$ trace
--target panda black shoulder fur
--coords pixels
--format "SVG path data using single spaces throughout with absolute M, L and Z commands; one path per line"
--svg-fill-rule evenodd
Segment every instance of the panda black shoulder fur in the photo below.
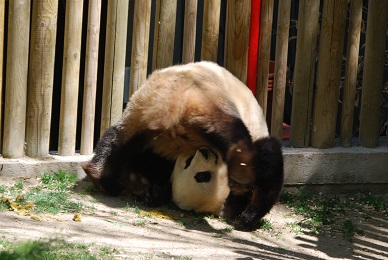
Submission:
M 192 156 L 200 147 L 211 147 L 218 151 L 227 166 L 230 193 L 225 202 L 223 209 L 223 215 L 228 218 L 235 218 L 237 227 L 248 230 L 257 228 L 258 222 L 271 208 L 277 200 L 283 186 L 283 158 L 280 144 L 276 139 L 269 137 L 268 131 L 263 113 L 251 91 L 240 81 L 225 69 L 212 62 L 199 62 L 175 66 L 153 72 L 139 90 L 131 98 L 121 120 L 107 130 L 97 145 L 94 157 L 82 167 L 96 185 L 109 194 L 116 195 L 126 190 L 155 205 L 171 199 L 171 187 L 170 178 L 176 159 L 180 156 Z

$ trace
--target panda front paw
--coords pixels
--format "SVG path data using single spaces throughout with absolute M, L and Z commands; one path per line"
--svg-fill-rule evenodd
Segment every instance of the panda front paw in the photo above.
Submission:
M 162 185 L 151 184 L 149 188 L 147 189 L 144 197 L 144 201 L 150 206 L 159 206 L 166 203 L 170 202 L 172 196 L 171 193 L 171 185 L 169 182 Z

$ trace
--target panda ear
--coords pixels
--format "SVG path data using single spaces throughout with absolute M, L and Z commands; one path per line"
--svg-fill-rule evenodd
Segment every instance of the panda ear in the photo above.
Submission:
M 200 148 L 198 151 L 201 153 L 203 157 L 207 160 L 209 159 L 209 149 L 205 148 Z
M 195 156 L 190 156 L 190 157 L 186 159 L 185 165 L 184 169 L 187 169 L 190 165 L 194 157 Z

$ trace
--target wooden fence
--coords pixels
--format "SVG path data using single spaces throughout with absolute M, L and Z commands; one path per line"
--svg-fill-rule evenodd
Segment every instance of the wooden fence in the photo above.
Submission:
M 262 1 L 259 14 L 255 8 L 250 15 L 254 0 L 203 1 L 186 0 L 183 5 L 176 0 L 134 0 L 110 0 L 102 7 L 101 0 L 69 0 L 11 1 L 0 0 L 0 121 L 0 144 L 2 157 L 17 158 L 25 155 L 38 158 L 48 157 L 49 152 L 50 136 L 58 135 L 57 150 L 59 155 L 68 156 L 76 153 L 77 126 L 80 130 L 80 154 L 91 154 L 96 140 L 94 136 L 97 127 L 102 132 L 120 118 L 123 108 L 125 65 L 130 65 L 129 87 L 131 93 L 139 88 L 146 78 L 150 61 L 153 70 L 173 65 L 177 40 L 182 42 L 182 57 L 180 63 L 195 61 L 196 44 L 200 44 L 200 60 L 220 61 L 219 52 L 223 49 L 222 65 L 244 82 L 253 75 L 257 100 L 270 118 L 271 134 L 282 140 L 285 96 L 288 91 L 292 94 L 292 105 L 290 142 L 293 147 L 333 148 L 338 132 L 342 146 L 351 146 L 354 129 L 359 129 L 359 144 L 366 147 L 378 147 L 383 118 L 381 113 L 384 88 L 384 66 L 387 62 L 386 40 L 387 34 L 388 0 L 373 0 L 364 5 L 362 0 L 345 1 L 339 0 Z M 184 22 L 182 38 L 176 39 L 177 17 L 184 7 Z M 61 85 L 55 85 L 54 63 L 61 56 Z M 59 130 L 53 134 L 53 108 L 60 106 Z M 101 102 L 96 102 L 98 90 L 98 67 L 103 69 Z M 271 59 L 275 60 L 273 86 L 270 96 L 269 81 Z M 362 91 L 359 115 L 359 124 L 354 122 L 356 101 Z M 59 48 L 57 30 L 60 25 L 64 25 L 63 48 Z M 60 88 L 60 102 L 53 101 L 53 90 Z M 260 13 L 260 30 L 254 33 L 252 21 L 257 21 Z M 252 42 L 257 45 L 258 40 L 258 51 L 249 57 Z M 58 6 L 65 5 L 65 17 L 58 16 Z M 299 10 L 297 19 L 290 18 L 291 9 Z M 101 120 L 96 120 L 96 107 L 101 106 Z M 221 33 L 221 17 L 225 17 L 225 34 Z M 297 33 L 291 37 L 289 33 L 292 26 L 297 27 Z M 254 68 L 254 75 L 248 66 L 248 55 Z M 289 48 L 292 41 L 296 42 L 296 49 Z M 288 86 L 288 73 L 292 79 L 292 85 Z M 365 32 L 365 44 L 359 44 Z M 291 52 L 295 54 L 295 60 L 289 60 Z M 86 45 L 83 53 L 81 45 L 84 40 Z M 77 117 L 82 118 L 81 123 L 77 125 Z M 105 33 L 103 40 L 100 33 L 103 29 Z M 84 99 L 79 103 L 79 93 Z M 133 14 L 129 10 L 132 1 Z M 100 53 L 105 53 L 102 62 Z M 126 51 L 129 44 L 132 51 Z M 337 110 L 341 104 L 341 113 Z

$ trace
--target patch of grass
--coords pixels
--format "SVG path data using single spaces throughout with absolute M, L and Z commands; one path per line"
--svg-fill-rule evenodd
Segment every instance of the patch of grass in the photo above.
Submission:
M 297 235 L 300 235 L 302 232 L 302 228 L 301 223 L 297 222 L 289 222 L 285 224 L 291 229 L 291 231 Z
M 260 229 L 267 231 L 269 231 L 273 230 L 273 226 L 272 226 L 271 222 L 265 219 L 263 219 L 260 224 Z
M 77 174 L 73 172 L 69 172 L 61 171 L 61 170 L 54 173 L 44 173 L 41 178 L 41 181 L 45 188 L 58 191 L 71 190 L 74 186 L 77 181 Z
M 7 260 L 21 259 L 26 260 L 38 259 L 53 260 L 59 259 L 64 260 L 81 259 L 85 260 L 104 259 L 114 259 L 113 253 L 116 252 L 108 247 L 103 247 L 99 250 L 93 246 L 81 244 L 68 243 L 68 242 L 61 240 L 49 240 L 47 241 L 31 241 L 14 244 L 8 243 L 4 249 L 0 251 L 0 259 Z
M 0 185 L 0 195 L 2 195 L 6 193 L 7 189 L 8 188 L 4 185 Z
M 383 199 L 379 197 L 375 196 L 371 194 L 367 194 L 367 195 L 362 194 L 358 196 L 358 200 L 365 205 L 367 205 L 373 207 L 376 211 L 380 211 L 384 212 L 388 211 L 388 200 Z
M 95 194 L 99 192 L 100 190 L 94 185 L 89 185 L 85 188 L 85 192 L 89 194 Z
M 62 213 L 73 213 L 78 212 L 84 208 L 84 207 L 81 203 L 72 201 L 70 197 L 73 191 L 73 188 L 76 183 L 77 179 L 76 173 L 61 171 L 53 173 L 44 173 L 40 179 L 41 184 L 30 188 L 22 181 L 18 181 L 13 186 L 7 187 L 2 187 L 2 193 L 1 197 L 3 203 L 0 203 L 0 210 L 13 210 L 17 209 L 17 211 L 23 210 L 23 214 L 26 214 L 30 211 L 38 213 L 49 213 L 53 214 Z
M 338 196 L 330 197 L 313 197 L 312 195 L 305 193 L 299 193 L 293 194 L 289 193 L 285 193 L 281 196 L 280 200 L 293 210 L 294 213 L 305 217 L 303 224 L 313 232 L 317 233 L 319 228 L 325 225 L 332 224 L 334 220 L 336 214 L 344 212 L 344 202 Z
M 227 234 L 225 233 L 230 233 L 235 229 L 232 227 L 228 227 L 221 229 L 221 232 Z
M 362 234 L 362 231 L 355 226 L 351 220 L 347 219 L 346 219 L 343 224 L 342 226 L 344 235 L 346 238 L 351 240 L 357 234 Z
M 70 198 L 69 194 L 63 191 L 43 191 L 39 192 L 28 192 L 25 196 L 27 201 L 32 201 L 35 205 L 34 211 L 41 213 L 49 213 L 53 214 L 62 213 L 73 213 L 78 212 L 83 209 L 84 206 L 81 203 L 72 201 Z
M 144 220 L 137 220 L 133 222 L 133 225 L 136 226 L 142 226 L 142 227 L 146 225 L 146 221 Z

